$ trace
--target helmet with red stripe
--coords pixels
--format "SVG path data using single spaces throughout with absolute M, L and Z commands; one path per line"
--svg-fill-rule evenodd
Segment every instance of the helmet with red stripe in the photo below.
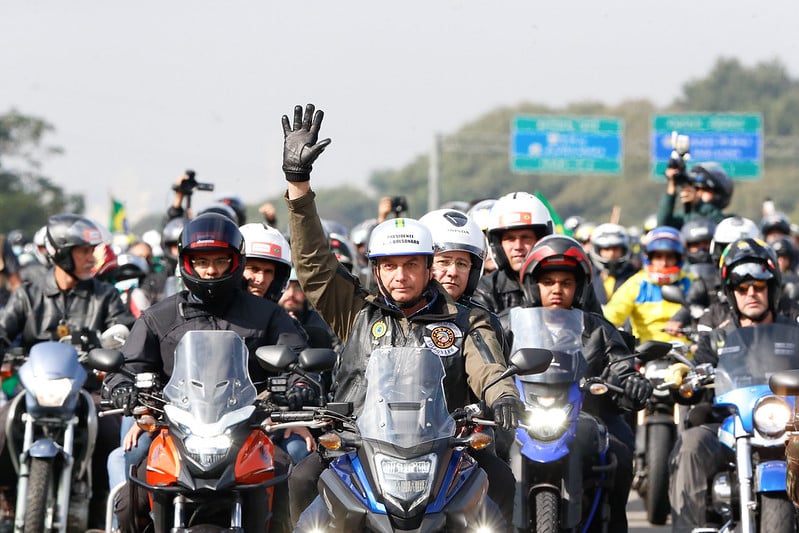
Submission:
M 551 271 L 567 271 L 574 273 L 576 284 L 573 307 L 580 308 L 585 308 L 589 291 L 593 290 L 591 286 L 591 263 L 581 244 L 576 240 L 570 237 L 562 235 L 549 235 L 538 241 L 527 256 L 520 272 L 520 282 L 524 291 L 527 304 L 534 307 L 541 305 L 541 299 L 537 281 L 543 273 Z
M 244 249 L 244 239 L 236 224 L 228 217 L 215 213 L 209 213 L 198 216 L 184 225 L 178 245 L 179 253 L 179 268 L 184 284 L 191 293 L 206 304 L 224 305 L 230 300 L 237 289 L 241 288 L 245 261 L 243 253 Z M 218 278 L 204 278 L 199 275 L 192 264 L 192 259 L 200 255 L 224 252 L 229 254 L 231 261 L 227 269 Z

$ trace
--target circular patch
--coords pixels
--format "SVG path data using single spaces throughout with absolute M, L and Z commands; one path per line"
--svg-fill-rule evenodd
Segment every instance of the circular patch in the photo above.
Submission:
M 385 335 L 387 328 L 386 323 L 382 321 L 377 321 L 379 322 L 374 323 L 371 329 L 371 332 L 374 338 L 377 339 Z
M 451 328 L 444 326 L 438 326 L 433 329 L 430 334 L 430 337 L 434 345 L 438 348 L 445 349 L 450 347 L 454 344 L 456 337 L 454 332 Z

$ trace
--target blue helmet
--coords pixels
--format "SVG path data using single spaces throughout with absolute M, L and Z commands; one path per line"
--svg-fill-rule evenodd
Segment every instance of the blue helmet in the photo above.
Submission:
M 655 228 L 648 233 L 645 238 L 645 254 L 643 260 L 648 276 L 652 282 L 659 285 L 672 284 L 679 280 L 680 272 L 683 262 L 685 250 L 685 246 L 680 232 L 676 228 L 665 226 L 661 226 Z M 677 265 L 662 268 L 655 268 L 650 262 L 650 254 L 657 251 L 674 252 L 677 256 Z

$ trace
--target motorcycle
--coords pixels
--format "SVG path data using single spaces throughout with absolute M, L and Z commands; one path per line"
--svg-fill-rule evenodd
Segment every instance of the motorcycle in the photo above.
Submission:
M 311 521 L 304 514 L 297 530 L 307 526 L 319 531 L 425 532 L 440 531 L 476 531 L 494 526 L 500 519 L 498 509 L 492 509 L 486 498 L 488 483 L 486 474 L 467 452 L 467 448 L 482 449 L 491 444 L 490 436 L 478 430 L 478 426 L 494 424 L 489 420 L 480 418 L 483 403 L 469 406 L 451 415 L 446 406 L 443 382 L 445 372 L 440 357 L 427 348 L 408 348 L 386 347 L 372 351 L 366 370 L 366 393 L 363 410 L 357 419 L 351 415 L 351 405 L 329 403 L 323 408 L 310 412 L 278 413 L 272 421 L 299 424 L 331 423 L 335 428 L 318 439 L 332 460 L 319 479 L 319 496 L 311 506 Z M 515 353 L 506 372 L 487 387 L 516 372 L 541 372 L 548 366 L 552 354 L 543 350 L 525 350 Z M 274 368 L 281 368 L 277 358 L 273 356 Z
M 623 394 L 624 390 L 600 377 L 586 377 L 587 363 L 582 352 L 583 315 L 581 311 L 549 308 L 513 308 L 510 312 L 510 325 L 514 333 L 513 350 L 521 348 L 543 348 L 553 351 L 551 366 L 544 373 L 517 377 L 517 387 L 526 407 L 510 452 L 510 464 L 517 481 L 514 506 L 514 527 L 522 531 L 550 532 L 586 530 L 591 528 L 605 529 L 609 516 L 607 488 L 612 481 L 616 466 L 616 458 L 609 451 L 609 433 L 601 420 L 581 409 L 586 394 L 601 395 L 612 391 Z M 642 345 L 639 352 L 628 357 L 661 358 L 672 345 L 652 341 Z
M 635 454 L 635 471 L 632 488 L 636 490 L 643 501 L 649 523 L 657 525 L 665 524 L 670 513 L 668 490 L 669 484 L 669 456 L 677 437 L 677 432 L 680 422 L 677 405 L 669 390 L 658 386 L 667 380 L 670 365 L 675 362 L 691 363 L 687 360 L 688 346 L 684 344 L 675 344 L 667 356 L 646 361 L 643 366 L 643 375 L 651 381 L 654 387 L 652 395 L 646 407 L 637 413 L 636 445 Z
M 275 474 L 274 445 L 261 425 L 275 407 L 270 401 L 259 399 L 248 371 L 248 351 L 242 339 L 232 331 L 190 331 L 185 334 L 176 347 L 173 372 L 163 388 L 154 373 L 132 374 L 124 368 L 122 354 L 116 351 L 94 350 L 89 354 L 92 367 L 109 372 L 122 372 L 135 380 L 137 403 L 133 413 L 140 428 L 155 432 L 147 458 L 146 472 L 141 479 L 134 468 L 130 473 L 131 483 L 146 490 L 154 532 L 225 531 L 231 532 L 264 531 L 271 517 L 274 486 L 287 478 L 288 474 Z M 137 509 L 137 490 L 130 490 L 131 509 Z M 332 367 L 334 355 L 325 362 Z
M 728 409 L 730 414 L 724 418 L 718 431 L 718 437 L 727 455 L 728 469 L 715 475 L 710 489 L 709 502 L 724 521 L 718 532 L 793 532 L 797 530 L 796 512 L 786 490 L 785 431 L 793 413 L 794 399 L 773 394 L 768 385 L 770 375 L 784 370 L 799 369 L 799 327 L 777 323 L 737 329 L 728 335 L 714 373 L 711 366 L 697 365 L 677 384 L 682 395 L 690 395 L 697 390 L 712 385 L 715 389 L 714 406 Z
M 85 531 L 88 524 L 89 500 L 92 494 L 91 463 L 98 427 L 95 403 L 89 391 L 99 389 L 100 379 L 84 369 L 87 351 L 94 345 L 119 346 L 127 336 L 128 328 L 120 325 L 111 328 L 99 336 L 88 331 L 33 345 L 27 355 L 19 348 L 11 349 L 4 357 L 4 373 L 11 374 L 16 369 L 22 390 L 11 399 L 5 428 L 9 456 L 18 477 L 14 525 L 14 531 Z

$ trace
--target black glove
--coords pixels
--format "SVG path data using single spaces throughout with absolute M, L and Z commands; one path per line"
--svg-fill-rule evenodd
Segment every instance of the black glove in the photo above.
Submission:
M 128 382 L 124 382 L 117 385 L 112 389 L 110 397 L 112 403 L 115 408 L 124 410 L 124 416 L 131 416 L 133 407 L 136 405 L 137 391 L 133 383 Z
M 645 406 L 653 391 L 653 387 L 650 381 L 641 374 L 636 372 L 629 375 L 624 382 L 624 395 L 628 400 L 632 410 L 635 411 L 639 410 Z
M 282 122 L 284 133 L 283 170 L 288 181 L 300 182 L 309 180 L 312 164 L 331 141 L 330 138 L 317 142 L 319 130 L 323 119 L 324 114 L 321 110 L 314 112 L 315 108 L 313 104 L 307 104 L 304 117 L 301 105 L 295 106 L 293 129 L 286 114 L 282 118 Z
M 491 407 L 494 414 L 494 420 L 499 427 L 507 431 L 515 429 L 518 425 L 521 411 L 523 407 L 521 403 L 517 398 L 511 397 L 501 397 L 494 402 Z
M 319 394 L 315 386 L 302 382 L 298 382 L 291 386 L 286 393 L 286 399 L 290 410 L 301 410 L 304 405 L 317 406 L 318 402 Z

